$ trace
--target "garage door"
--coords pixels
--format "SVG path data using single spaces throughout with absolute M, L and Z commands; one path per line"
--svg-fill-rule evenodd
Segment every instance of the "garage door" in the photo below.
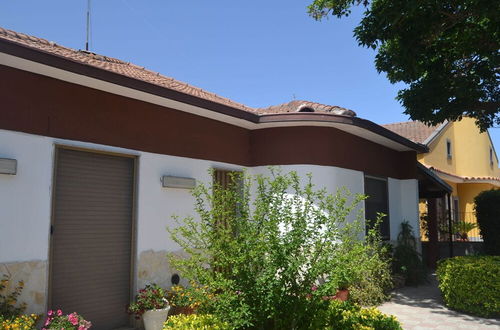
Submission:
M 50 308 L 55 309 L 62 309 L 64 313 L 77 312 L 93 323 L 93 329 L 113 329 L 128 325 L 129 318 L 125 311 L 130 298 L 131 262 L 133 222 L 134 159 L 125 157 L 57 148 L 54 194 L 52 238 L 51 245 Z

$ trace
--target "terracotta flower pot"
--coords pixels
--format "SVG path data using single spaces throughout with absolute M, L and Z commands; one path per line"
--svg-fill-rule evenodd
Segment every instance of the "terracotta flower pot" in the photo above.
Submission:
M 335 296 L 334 295 L 334 300 L 345 301 L 347 301 L 349 297 L 349 290 L 347 289 L 343 289 L 341 290 L 337 290 L 337 292 Z
M 170 306 L 167 307 L 162 309 L 147 310 L 149 311 L 144 312 L 143 317 L 144 325 L 146 330 L 161 330 L 163 329 L 163 325 L 166 320 L 167 319 L 170 308 Z

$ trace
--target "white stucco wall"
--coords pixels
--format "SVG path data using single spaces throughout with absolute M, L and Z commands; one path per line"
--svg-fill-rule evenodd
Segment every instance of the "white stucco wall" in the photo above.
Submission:
M 162 188 L 161 177 L 165 175 L 188 177 L 207 183 L 212 182 L 208 170 L 214 168 L 233 170 L 242 170 L 241 166 L 202 160 L 156 154 L 96 144 L 52 138 L 4 130 L 0 130 L 0 157 L 18 159 L 18 175 L 0 175 L 0 266 L 6 267 L 7 263 L 40 261 L 44 266 L 48 259 L 50 237 L 51 199 L 54 153 L 56 144 L 134 155 L 138 157 L 138 174 L 136 208 L 136 249 L 137 255 L 136 272 L 137 286 L 141 286 L 148 281 L 154 281 L 165 285 L 169 284 L 171 270 L 163 271 L 161 279 L 154 277 L 158 269 L 165 269 L 165 253 L 178 251 L 179 247 L 170 239 L 166 227 L 174 223 L 171 217 L 174 213 L 180 216 L 195 215 L 193 209 L 193 198 L 188 190 L 168 188 Z M 391 239 L 395 240 L 400 222 L 404 219 L 411 223 L 418 233 L 418 186 L 416 180 L 401 180 L 389 179 L 389 205 L 391 224 Z M 317 188 L 325 188 L 332 193 L 343 186 L 353 193 L 364 193 L 364 176 L 362 172 L 329 166 L 303 165 L 286 165 L 281 167 L 284 172 L 295 171 L 303 177 L 310 172 Z M 31 279 L 38 284 L 32 295 L 37 297 L 38 306 L 42 306 L 45 295 L 47 276 L 43 279 Z M 269 167 L 261 166 L 247 169 L 249 174 L 269 174 Z M 48 267 L 40 267 L 38 263 L 31 267 L 47 273 Z M 24 271 L 19 273 L 27 276 L 32 271 Z M 44 312 L 41 307 L 32 312 Z M 25 265 L 17 265 L 21 268 L 26 269 Z
M 400 223 L 407 220 L 414 229 L 415 236 L 419 242 L 420 235 L 419 228 L 418 195 L 418 181 L 414 179 L 410 180 L 399 180 L 390 178 L 388 179 L 389 201 L 390 231 L 391 241 L 395 241 L 400 230 Z
M 53 154 L 53 147 L 47 138 L 26 134 L 0 130 L 0 158 L 9 158 L 17 160 L 17 175 L 10 175 L 0 174 L 0 262 L 43 260 L 47 258 L 48 250 L 49 228 L 51 209 L 51 194 Z

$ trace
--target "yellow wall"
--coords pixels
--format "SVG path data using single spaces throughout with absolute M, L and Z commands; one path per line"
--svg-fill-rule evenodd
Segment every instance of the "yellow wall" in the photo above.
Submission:
M 418 155 L 418 160 L 425 165 L 435 167 L 446 172 L 452 173 L 456 173 L 456 162 L 453 156 L 450 160 L 447 156 L 446 147 L 446 141 L 449 139 L 452 143 L 452 147 L 453 148 L 454 135 L 455 129 L 453 123 L 448 124 L 442 132 L 429 146 L 430 151 L 427 153 Z M 452 154 L 454 150 L 452 150 Z
M 498 176 L 498 161 L 493 152 L 493 164 L 490 163 L 489 151 L 492 146 L 489 137 L 487 133 L 480 133 L 473 119 L 469 118 L 464 118 L 462 121 L 453 123 L 454 129 L 455 146 L 456 154 L 456 174 L 463 176 Z
M 493 152 L 493 164 L 490 163 L 489 153 L 491 142 L 487 133 L 480 133 L 473 119 L 469 118 L 465 118 L 460 121 L 448 124 L 442 133 L 429 145 L 430 153 L 419 155 L 418 159 L 425 165 L 435 167 L 443 171 L 461 176 L 480 177 L 498 177 L 500 174 L 498 167 L 498 161 Z M 452 157 L 448 159 L 446 145 L 447 140 L 450 140 L 452 145 Z
M 465 183 L 463 184 L 458 184 L 459 206 L 460 212 L 462 213 L 464 212 L 470 214 L 474 211 L 474 198 L 481 192 L 485 190 L 489 190 L 495 188 L 493 185 L 484 183 Z M 475 220 L 475 216 L 470 216 L 469 215 L 470 219 L 465 219 L 466 221 L 470 221 Z

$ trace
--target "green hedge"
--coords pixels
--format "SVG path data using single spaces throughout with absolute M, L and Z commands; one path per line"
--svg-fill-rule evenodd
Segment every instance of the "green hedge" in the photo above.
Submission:
M 487 255 L 500 255 L 500 199 L 500 189 L 496 189 L 494 190 L 488 190 L 482 192 L 475 197 L 475 207 L 476 215 L 480 230 L 480 233 L 484 242 L 484 250 Z
M 500 256 L 466 256 L 464 257 L 456 257 L 443 260 L 438 263 L 437 274 L 440 288 L 445 304 L 451 308 L 461 311 L 481 316 L 488 317 L 496 316 L 500 315 Z

